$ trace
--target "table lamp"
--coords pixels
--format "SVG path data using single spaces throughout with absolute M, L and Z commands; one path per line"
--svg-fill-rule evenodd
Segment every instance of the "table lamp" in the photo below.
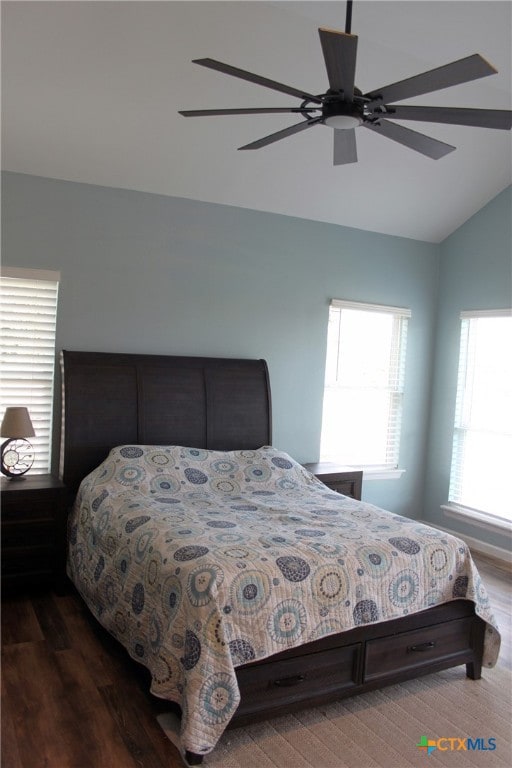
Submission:
M 27 407 L 7 407 L 0 428 L 0 436 L 9 438 L 1 445 L 1 473 L 12 479 L 21 478 L 31 468 L 34 461 L 34 451 L 32 446 L 26 438 L 36 436 L 28 411 Z

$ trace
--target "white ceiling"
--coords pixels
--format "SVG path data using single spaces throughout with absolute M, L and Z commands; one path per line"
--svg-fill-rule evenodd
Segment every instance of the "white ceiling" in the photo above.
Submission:
M 256 151 L 236 152 L 238 147 L 299 121 L 294 115 L 183 118 L 177 109 L 299 105 L 294 98 L 190 63 L 193 58 L 209 57 L 307 91 L 322 94 L 328 87 L 317 29 L 322 26 L 345 30 L 345 2 L 239 2 L 74 2 L 10 2 L 2 1 L 2 168 L 10 171 L 194 199 L 283 214 L 433 242 L 442 241 L 511 182 L 512 148 L 510 131 L 406 122 L 406 126 L 457 146 L 457 150 L 437 162 L 362 128 L 357 129 L 358 164 L 332 166 L 332 130 L 320 125 Z M 478 52 L 498 69 L 499 74 L 402 103 L 511 109 L 511 2 L 468 0 L 354 0 L 351 32 L 359 36 L 356 83 L 363 93 Z

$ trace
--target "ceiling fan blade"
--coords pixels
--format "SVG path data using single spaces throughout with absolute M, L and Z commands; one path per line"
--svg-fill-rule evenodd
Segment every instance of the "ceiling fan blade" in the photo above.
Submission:
M 339 165 L 353 163 L 357 162 L 357 153 L 355 129 L 334 129 L 334 142 L 333 165 Z
M 374 90 L 364 95 L 371 100 L 369 107 L 379 103 L 400 100 L 428 93 L 490 75 L 498 71 L 478 53 L 468 57 L 409 78 Z
M 512 111 L 506 110 L 500 110 L 445 107 L 386 105 L 386 116 L 394 120 L 412 120 L 478 127 L 507 130 L 512 128 Z
M 335 91 L 343 91 L 346 101 L 351 103 L 353 100 L 358 36 L 321 28 L 319 32 L 330 88 Z
M 319 104 L 323 103 L 319 97 L 283 84 L 276 81 L 265 78 L 255 74 L 209 58 L 193 60 L 192 62 L 244 80 L 290 95 L 297 97 L 303 100 L 309 100 Z
M 239 150 L 247 150 L 258 149 L 267 145 L 285 138 L 308 128 L 321 122 L 322 118 L 318 117 L 303 121 L 299 123 L 264 137 L 249 144 L 239 147 Z
M 300 107 L 289 107 L 285 108 L 243 108 L 221 109 L 195 110 L 187 110 L 179 111 L 180 114 L 186 117 L 203 116 L 228 115 L 261 114 L 296 113 L 302 113 L 322 109 L 319 107 L 310 107 L 306 110 Z
M 363 126 L 429 157 L 433 159 L 438 159 L 451 152 L 457 148 L 455 147 L 394 123 L 384 120 L 380 120 L 379 123 L 363 123 Z

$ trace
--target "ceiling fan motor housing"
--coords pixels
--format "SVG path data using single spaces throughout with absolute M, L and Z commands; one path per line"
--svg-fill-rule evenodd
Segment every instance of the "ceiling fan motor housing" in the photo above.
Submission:
M 356 127 L 363 122 L 364 110 L 364 104 L 357 101 L 346 102 L 342 95 L 333 95 L 327 95 L 322 107 L 322 115 L 324 124 L 336 129 L 351 129 Z

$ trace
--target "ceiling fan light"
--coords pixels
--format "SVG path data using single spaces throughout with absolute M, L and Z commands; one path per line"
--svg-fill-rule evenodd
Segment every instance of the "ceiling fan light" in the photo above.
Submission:
M 325 118 L 325 125 L 326 125 L 334 129 L 346 130 L 355 128 L 361 124 L 361 120 L 357 117 L 350 115 L 332 115 Z

